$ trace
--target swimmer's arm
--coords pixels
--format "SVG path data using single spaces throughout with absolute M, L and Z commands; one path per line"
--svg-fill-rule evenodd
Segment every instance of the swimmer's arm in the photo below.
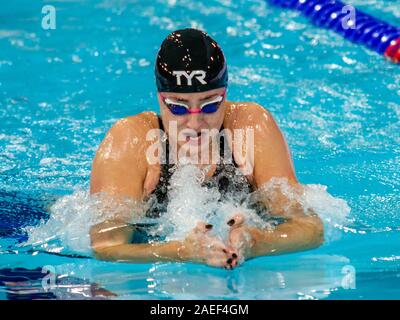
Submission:
M 141 263 L 168 262 L 173 262 L 184 261 L 179 254 L 179 248 L 183 246 L 180 241 L 169 241 L 171 242 L 148 244 L 124 244 L 108 247 L 99 248 L 94 251 L 96 258 L 100 260 L 120 262 Z
M 144 195 L 143 188 L 148 169 L 147 162 L 144 156 L 144 152 L 140 151 L 146 146 L 145 141 L 144 130 L 138 121 L 123 119 L 117 122 L 109 131 L 101 143 L 97 151 L 93 161 L 90 182 L 90 194 L 103 193 L 119 197 L 128 197 L 135 200 L 141 200 Z M 137 143 L 132 143 L 132 141 L 137 141 Z
M 248 228 L 255 243 L 250 250 L 249 257 L 278 254 L 311 249 L 320 246 L 323 242 L 323 225 L 319 217 L 312 210 L 305 211 L 299 202 L 287 198 L 277 187 L 262 189 L 273 178 L 283 179 L 292 187 L 294 192 L 302 193 L 302 187 L 297 180 L 289 148 L 282 132 L 270 112 L 261 106 L 254 103 L 248 103 L 241 110 L 246 113 L 246 125 L 254 128 L 254 161 L 248 160 L 246 161 L 253 166 L 252 177 L 255 187 L 261 195 L 261 202 L 267 207 L 270 214 L 284 218 L 286 222 L 277 226 L 274 231 L 270 231 L 253 228 Z
M 132 226 L 116 220 L 114 221 L 109 221 L 96 225 L 92 227 L 90 233 L 92 250 L 96 258 L 100 260 L 123 262 L 142 263 L 149 263 L 161 261 L 185 261 L 185 256 L 182 250 L 183 243 L 179 241 L 161 242 L 147 244 L 131 244 L 132 238 L 136 228 Z
M 273 230 L 265 230 L 251 227 L 247 227 L 247 231 L 250 233 L 253 240 L 253 244 L 247 254 L 247 258 L 268 255 L 275 255 L 318 248 L 324 242 L 324 236 L 323 225 L 318 216 L 309 216 L 303 215 L 289 218 L 288 217 L 286 222 L 279 225 Z
M 249 228 L 254 244 L 250 251 L 250 257 L 255 257 L 265 255 L 276 255 L 280 254 L 313 249 L 322 245 L 324 241 L 324 230 L 323 223 L 317 214 L 310 208 L 303 208 L 299 202 L 293 199 L 288 199 L 277 187 L 273 190 L 261 190 L 260 196 L 264 198 L 262 203 L 267 211 L 268 209 L 268 215 L 283 218 L 284 222 L 278 225 L 272 230 L 266 230 L 254 228 Z M 291 183 L 292 192 L 302 192 L 302 185 L 298 183 Z
M 145 195 L 146 183 L 150 171 L 143 153 L 144 145 L 133 143 L 133 141 L 146 141 L 147 126 L 141 124 L 145 121 L 137 115 L 128 120 L 124 119 L 117 122 L 110 130 L 97 151 L 93 164 L 90 185 L 90 194 L 102 194 L 101 199 L 104 203 L 102 209 L 107 217 L 107 212 L 114 212 L 114 219 L 93 226 L 90 231 L 91 245 L 95 257 L 102 260 L 115 261 L 146 262 L 154 262 L 162 260 L 169 261 L 181 260 L 179 248 L 179 243 L 175 242 L 150 244 L 130 244 L 135 230 L 132 226 L 123 222 L 128 220 L 127 218 L 132 217 L 132 212 L 137 210 L 125 203 L 126 198 L 132 200 L 127 202 L 141 201 Z

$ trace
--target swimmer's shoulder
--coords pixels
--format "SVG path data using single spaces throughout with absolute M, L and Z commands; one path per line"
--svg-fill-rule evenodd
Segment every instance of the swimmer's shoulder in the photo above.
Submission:
M 274 120 L 272 115 L 268 109 L 255 102 L 237 102 L 227 101 L 224 122 L 224 127 L 231 129 L 239 129 L 249 127 L 254 127 L 257 125 L 274 125 Z
M 128 128 L 133 128 L 139 132 L 141 132 L 146 135 L 148 131 L 149 130 L 154 129 L 158 129 L 159 127 L 158 117 L 156 113 L 151 111 L 145 111 L 147 112 L 142 112 L 136 115 L 126 117 L 118 121 L 122 121 L 127 123 L 126 124 Z
M 150 143 L 146 138 L 148 131 L 152 129 L 158 129 L 158 123 L 157 114 L 153 112 L 143 112 L 136 115 L 123 118 L 115 122 L 106 135 L 99 147 L 97 154 L 122 152 L 128 156 L 131 152 L 135 153 L 145 145 L 145 144 Z
M 138 141 L 145 141 L 148 131 L 152 129 L 159 129 L 157 114 L 154 112 L 142 112 L 132 116 L 128 116 L 117 121 L 114 124 L 110 129 L 108 133 L 114 136 L 124 139 L 135 138 L 140 140 Z

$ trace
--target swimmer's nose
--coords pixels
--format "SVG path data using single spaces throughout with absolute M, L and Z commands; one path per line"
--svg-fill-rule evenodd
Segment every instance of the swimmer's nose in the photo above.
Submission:
M 187 115 L 187 121 L 186 125 L 187 127 L 196 131 L 199 131 L 202 125 L 203 120 L 201 114 L 189 114 L 191 115 Z

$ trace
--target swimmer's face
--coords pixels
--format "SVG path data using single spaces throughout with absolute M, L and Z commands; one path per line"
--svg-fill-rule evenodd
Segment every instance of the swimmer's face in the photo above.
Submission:
M 202 130 L 218 130 L 221 128 L 224 118 L 226 106 L 225 105 L 225 99 L 221 102 L 216 112 L 212 113 L 206 113 L 202 112 L 196 113 L 191 113 L 183 115 L 176 115 L 172 113 L 165 103 L 165 99 L 178 103 L 180 102 L 188 106 L 190 110 L 198 109 L 202 105 L 216 100 L 226 92 L 226 88 L 220 88 L 216 89 L 197 93 L 182 93 L 162 92 L 158 94 L 158 100 L 160 107 L 162 120 L 169 137 L 173 141 L 177 140 L 178 147 L 188 142 L 196 144 L 197 143 L 201 143 L 201 136 L 195 136 L 194 134 L 200 135 Z M 180 139 L 175 139 L 169 131 L 171 125 L 176 123 L 177 133 Z M 181 138 L 185 136 L 185 140 Z

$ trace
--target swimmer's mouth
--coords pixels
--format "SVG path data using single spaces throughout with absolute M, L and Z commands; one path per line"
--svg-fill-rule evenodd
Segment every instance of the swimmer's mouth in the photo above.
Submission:
M 199 143 L 201 142 L 202 134 L 201 132 L 197 132 L 197 133 L 193 135 L 194 134 L 188 135 L 186 136 L 186 140 L 187 142 L 191 142 L 195 143 L 193 142 Z

